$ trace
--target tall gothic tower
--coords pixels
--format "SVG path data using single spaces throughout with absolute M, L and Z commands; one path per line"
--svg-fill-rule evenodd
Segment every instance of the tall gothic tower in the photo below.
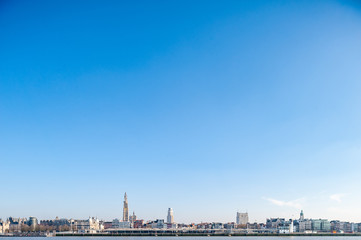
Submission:
M 123 212 L 123 222 L 128 222 L 129 220 L 129 212 L 128 205 L 127 194 L 125 193 L 124 197 Z

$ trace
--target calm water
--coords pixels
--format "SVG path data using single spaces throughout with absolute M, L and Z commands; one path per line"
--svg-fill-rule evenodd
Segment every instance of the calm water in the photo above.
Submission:
M 135 240 L 159 240 L 157 239 L 164 240 L 224 240 L 222 239 L 229 240 L 275 240 L 279 239 L 284 240 L 335 240 L 333 239 L 340 240 L 361 240 L 361 236 L 351 236 L 347 237 L 343 236 L 288 236 L 281 237 L 283 236 L 269 237 L 256 236 L 242 237 L 224 237 L 226 236 L 218 237 L 201 237 L 203 236 L 196 237 L 190 236 L 192 237 L 155 237 L 150 237 L 53 237 L 49 238 L 39 237 L 28 237 L 24 239 L 24 237 L 1 237 L 0 240 L 23 240 L 27 239 L 32 240 L 80 240 Z

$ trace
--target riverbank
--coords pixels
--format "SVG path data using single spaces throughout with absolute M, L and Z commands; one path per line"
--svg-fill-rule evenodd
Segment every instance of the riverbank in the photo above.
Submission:
M 360 237 L 361 233 L 313 233 L 309 234 L 299 233 L 286 234 L 276 233 L 228 233 L 224 232 L 220 233 L 209 233 L 181 232 L 177 233 L 161 232 L 134 233 L 125 232 L 123 233 L 55 233 L 51 234 L 39 233 L 33 233 L 10 235 L 0 235 L 0 237 Z
M 361 236 L 361 233 L 345 234 L 346 233 L 334 234 L 330 233 L 320 234 L 303 234 L 299 233 L 289 234 L 260 234 L 254 233 L 250 234 L 242 233 L 213 233 L 209 234 L 205 233 L 115 233 L 111 234 L 107 233 L 100 233 L 92 234 L 90 233 L 80 234 L 57 234 L 54 236 L 61 237 L 98 237 L 96 236 L 103 237 L 121 237 L 125 236 L 129 237 L 131 236 L 138 237 L 143 236 L 172 237 L 170 236 L 179 237 L 197 236 L 212 237 L 228 236 L 230 237 L 234 236 L 243 237 L 260 237 L 258 236 L 267 237 L 273 237 L 277 236 L 278 237 L 301 236 L 305 237 L 312 236 L 318 236 L 316 237 L 325 236 L 329 237 L 332 236 Z

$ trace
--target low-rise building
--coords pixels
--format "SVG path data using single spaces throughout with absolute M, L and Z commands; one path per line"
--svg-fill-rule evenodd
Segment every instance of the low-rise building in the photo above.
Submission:
M 165 219 L 158 219 L 150 223 L 151 228 L 156 229 L 167 229 L 167 225 L 164 220 Z
M 228 223 L 224 224 L 224 228 L 227 229 L 235 229 L 237 226 L 237 224 L 233 222 Z
M 212 229 L 223 229 L 224 227 L 223 223 L 217 222 L 213 222 L 212 225 Z
M 104 226 L 100 223 L 99 219 L 92 217 L 88 218 L 90 219 L 84 220 L 70 220 L 71 224 L 71 228 L 74 232 L 75 231 L 83 233 L 95 233 L 103 230 L 104 228 Z
M 20 232 L 25 229 L 26 226 L 28 229 L 28 224 L 27 226 L 28 220 L 25 218 L 17 218 L 9 217 L 10 224 L 9 229 L 10 232 Z
M 277 228 L 285 222 L 285 219 L 283 218 L 271 218 L 266 220 L 266 227 L 269 229 L 279 229 Z
M 113 227 L 112 226 L 113 222 L 104 222 L 103 225 L 104 225 L 104 229 L 108 229 Z
M 175 223 L 166 223 L 168 229 L 177 229 L 178 225 Z
M 212 229 L 212 223 L 198 223 L 200 224 L 196 224 L 196 229 Z
M 266 220 L 266 228 L 270 230 L 269 231 L 276 233 L 281 233 L 286 234 L 293 233 L 294 231 L 294 226 L 293 221 L 292 219 L 286 220 L 283 218 L 271 218 Z
M 133 224 L 133 228 L 143 228 L 144 224 L 144 220 L 135 220 Z
M 116 228 L 121 229 L 131 228 L 131 222 L 127 221 L 121 221 L 118 219 L 114 219 L 112 222 L 112 228 Z
M 302 233 L 311 233 L 312 231 L 312 221 L 309 219 L 303 219 L 305 220 L 300 220 L 299 222 L 298 231 Z

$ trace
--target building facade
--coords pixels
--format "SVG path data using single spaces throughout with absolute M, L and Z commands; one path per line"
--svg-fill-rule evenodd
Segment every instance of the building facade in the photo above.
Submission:
M 163 219 L 158 219 L 149 223 L 150 227 L 154 229 L 167 229 L 167 225 L 164 221 Z
M 173 210 L 172 208 L 168 208 L 167 223 L 171 224 L 174 223 L 174 219 Z
M 315 232 L 330 232 L 331 228 L 331 223 L 326 219 L 312 219 L 312 231 Z
M 114 219 L 112 222 L 112 228 L 122 229 L 126 229 L 131 228 L 131 223 L 128 221 L 121 221 L 117 219 Z
M 4 234 L 10 231 L 10 221 L 8 220 L 4 221 L 0 219 L 0 234 Z
M 236 217 L 236 224 L 240 225 L 244 225 L 248 223 L 249 221 L 248 213 L 243 213 L 237 212 Z
M 99 219 L 93 217 L 89 217 L 89 219 L 85 220 L 70 220 L 71 224 L 71 228 L 74 232 L 75 231 L 82 233 L 95 233 L 103 230 L 104 228 L 104 226 L 100 223 Z

